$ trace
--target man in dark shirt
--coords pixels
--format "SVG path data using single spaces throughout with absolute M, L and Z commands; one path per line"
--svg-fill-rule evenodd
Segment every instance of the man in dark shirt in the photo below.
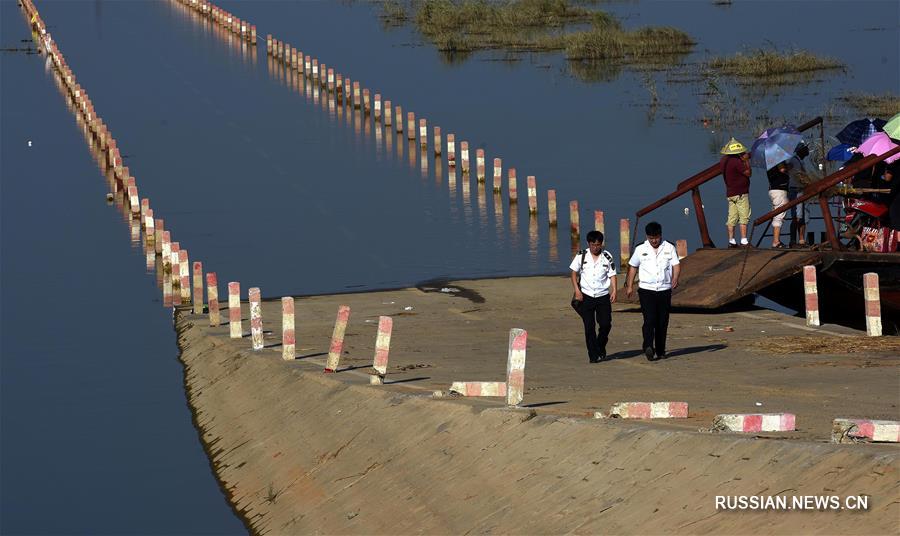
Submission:
M 769 196 L 772 204 L 773 210 L 785 205 L 788 201 L 788 193 L 790 178 L 786 162 L 782 162 L 767 171 L 767 175 L 769 183 Z M 784 244 L 780 240 L 780 232 L 785 216 L 785 211 L 772 218 L 772 248 L 783 248 Z
M 729 247 L 737 247 L 734 235 L 734 226 L 739 224 L 741 236 L 741 246 L 748 246 L 747 229 L 751 212 L 749 197 L 750 177 L 752 173 L 750 166 L 750 156 L 743 144 L 732 137 L 720 152 L 724 155 L 720 162 L 721 170 L 726 186 L 726 195 L 728 203 L 728 216 L 726 225 L 729 241 Z

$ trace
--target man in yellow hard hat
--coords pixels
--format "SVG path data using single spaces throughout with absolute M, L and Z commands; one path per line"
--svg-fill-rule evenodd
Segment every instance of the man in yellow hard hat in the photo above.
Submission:
M 726 185 L 726 194 L 728 202 L 728 215 L 726 225 L 730 247 L 737 247 L 734 234 L 734 226 L 739 224 L 741 237 L 741 246 L 745 247 L 749 246 L 747 238 L 747 226 L 749 222 L 751 211 L 749 197 L 750 177 L 752 173 L 750 165 L 750 156 L 746 148 L 743 144 L 732 137 L 726 145 L 720 151 L 723 156 L 720 162 L 721 171 Z

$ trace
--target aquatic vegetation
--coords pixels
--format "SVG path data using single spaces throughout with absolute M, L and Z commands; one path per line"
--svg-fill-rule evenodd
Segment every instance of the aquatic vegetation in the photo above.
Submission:
M 857 92 L 845 95 L 840 99 L 862 114 L 868 117 L 878 117 L 887 119 L 900 112 L 900 95 L 891 93 L 877 94 Z
M 424 0 L 410 4 L 416 15 L 410 18 L 397 1 L 386 2 L 381 18 L 397 21 L 413 18 L 418 31 L 442 52 L 463 53 L 477 50 L 498 49 L 529 51 L 564 51 L 567 59 L 580 62 L 609 61 L 632 63 L 648 58 L 665 57 L 680 61 L 678 54 L 689 52 L 695 43 L 685 32 L 667 27 L 649 27 L 632 30 L 624 29 L 614 17 L 606 12 L 577 5 L 569 0 L 511 0 L 501 3 L 478 0 Z M 594 69 L 575 67 L 582 72 Z
M 708 67 L 724 74 L 738 77 L 751 78 L 764 83 L 769 82 L 782 82 L 791 83 L 790 75 L 833 70 L 843 70 L 845 66 L 840 62 L 832 58 L 818 56 L 808 51 L 798 50 L 783 53 L 773 50 L 758 49 L 747 53 L 738 53 L 730 57 L 718 57 L 711 59 L 708 63 Z

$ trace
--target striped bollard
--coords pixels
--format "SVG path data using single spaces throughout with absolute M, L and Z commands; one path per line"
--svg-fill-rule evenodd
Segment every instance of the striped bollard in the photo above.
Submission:
M 163 307 L 170 308 L 173 306 L 174 302 L 172 279 L 164 272 L 162 276 L 163 298 Z M 164 265 L 171 263 L 171 252 L 168 257 L 164 256 Z
M 620 220 L 620 262 L 623 269 L 627 264 L 630 257 L 630 224 L 629 220 L 624 218 Z
M 289 361 L 295 359 L 295 346 L 296 342 L 295 331 L 294 299 L 291 297 L 282 297 L 282 359 Z
M 193 264 L 193 313 L 199 315 L 203 313 L 203 274 L 202 263 L 196 260 Z
M 402 134 L 403 130 L 403 115 L 402 106 L 399 105 L 395 107 L 395 129 L 397 134 Z
M 688 404 L 685 402 L 620 402 L 613 404 L 610 410 L 610 417 L 618 418 L 639 419 L 674 418 L 688 418 Z
M 804 266 L 803 271 L 803 276 L 805 300 L 805 304 L 806 326 L 820 326 L 816 270 L 815 266 Z
M 352 84 L 352 101 L 354 109 L 360 109 L 361 104 L 360 91 L 360 85 L 358 81 L 354 81 Z
M 427 150 L 427 120 L 424 118 L 419 118 L 419 143 L 422 150 Z
M 604 238 L 606 236 L 605 229 L 604 212 L 601 210 L 595 210 L 594 215 L 594 220 L 595 224 L 594 229 L 604 234 Z
M 313 80 L 317 81 L 319 78 L 319 71 L 318 60 L 314 58 L 312 61 L 312 75 Z
M 550 189 L 547 194 L 548 200 L 548 216 L 549 224 L 552 228 L 557 226 L 557 213 L 556 194 L 556 190 Z
M 685 258 L 688 254 L 687 241 L 684 239 L 680 239 L 676 241 L 676 251 L 679 259 Z
M 442 152 L 442 148 L 441 129 L 439 126 L 435 126 L 433 130 L 433 134 L 434 138 L 433 142 L 435 156 L 440 156 Z
M 162 253 L 162 237 L 164 230 L 164 219 L 154 219 L 154 232 L 155 230 L 154 247 L 155 251 L 158 255 Z
M 386 127 L 390 127 L 392 124 L 392 104 L 390 100 L 384 100 L 384 123 Z
M 381 95 L 377 93 L 374 96 L 374 119 L 377 123 L 381 120 L 382 112 L 382 108 Z
M 375 385 L 382 385 L 386 374 L 389 355 L 390 342 L 392 331 L 392 318 L 388 316 L 380 316 L 379 321 L 375 347 L 375 353 L 373 363 L 373 367 L 376 373 L 370 376 L 370 384 Z
M 572 200 L 569 205 L 570 211 L 570 235 L 574 237 L 580 235 L 579 208 L 577 200 Z
M 406 127 L 408 140 L 414 141 L 416 136 L 415 129 L 415 112 L 407 112 L 407 125 Z
M 273 39 L 271 34 L 267 34 L 266 39 L 266 43 L 267 53 L 272 56 L 273 43 Z
M 470 170 L 469 159 L 468 141 L 460 141 L 461 166 L 462 174 L 469 174 Z
M 778 414 L 720 414 L 715 417 L 711 429 L 714 431 L 725 431 L 746 433 L 763 432 L 794 431 L 796 419 L 795 415 L 790 413 L 782 413 Z
M 449 392 L 468 397 L 507 397 L 507 386 L 506 382 L 490 382 L 474 381 L 460 382 L 452 382 Z
M 142 198 L 140 201 L 140 211 L 141 225 L 144 226 L 147 211 L 150 207 L 148 198 Z
M 527 189 L 529 212 L 531 214 L 537 214 L 537 197 L 536 180 L 535 176 L 527 176 Z
M 512 328 L 509 334 L 509 340 L 507 370 L 507 384 L 506 401 L 508 406 L 517 406 L 522 402 L 524 395 L 524 372 L 526 356 L 527 334 L 525 330 L 518 328 Z
M 329 373 L 334 373 L 338 369 L 343 348 L 345 330 L 350 316 L 350 307 L 345 305 L 341 305 L 338 311 L 329 350 L 329 352 L 324 372 Z
M 327 90 L 329 93 L 333 93 L 335 89 L 335 76 L 333 68 L 328 68 L 327 73 Z
M 251 25 L 250 28 L 250 37 L 252 47 L 257 45 L 257 29 L 255 25 Z
M 493 191 L 496 193 L 500 193 L 502 189 L 502 158 L 494 158 L 493 163 Z
M 879 278 L 877 273 L 871 272 L 864 274 L 864 293 L 867 334 L 870 336 L 882 336 L 882 327 L 880 301 Z
M 155 230 L 155 221 L 153 217 L 153 213 L 152 209 L 148 209 L 147 214 L 144 219 L 144 225 L 145 229 L 146 239 L 148 246 L 154 246 L 154 247 L 149 247 L 149 252 L 155 252 L 156 231 Z
M 478 182 L 481 183 L 485 182 L 486 178 L 485 165 L 485 157 L 484 150 L 480 148 L 476 150 L 476 177 Z
M 230 338 L 239 339 L 242 337 L 242 323 L 241 316 L 240 293 L 240 282 L 228 282 L 228 289 L 229 322 L 230 334 Z
M 362 91 L 363 101 L 363 110 L 365 115 L 371 115 L 371 108 L 370 93 L 368 88 L 364 88 Z
M 252 349 L 256 351 L 263 349 L 264 344 L 263 327 L 261 312 L 261 308 L 260 289 L 257 287 L 253 287 L 248 290 L 249 307 L 250 311 L 251 339 Z
M 311 56 L 305 54 L 304 59 L 304 72 L 308 79 L 311 75 L 312 69 L 312 60 Z
M 129 202 L 131 209 L 131 215 L 138 215 L 140 210 L 140 203 L 136 186 L 133 185 L 128 187 L 127 191 L 129 196 Z
M 188 250 L 183 249 L 179 251 L 180 287 L 181 300 L 182 304 L 191 304 L 191 297 L 190 274 L 191 266 L 189 261 Z
M 337 98 L 337 103 L 342 104 L 343 100 L 344 91 L 342 73 L 336 73 L 335 78 L 335 86 L 334 90 L 336 94 Z
M 291 47 L 290 62 L 292 69 L 296 70 L 298 66 L 298 51 L 295 47 Z
M 900 421 L 838 418 L 833 420 L 832 434 L 831 441 L 835 443 L 878 442 L 886 442 L 895 443 L 900 442 Z
M 447 156 L 448 166 L 452 168 L 455 167 L 455 156 L 456 158 L 455 149 L 455 135 L 451 133 L 447 135 Z
M 171 271 L 171 248 L 170 231 L 167 230 L 162 232 L 161 249 L 162 262 L 163 268 L 163 272 L 166 273 Z
M 346 100 L 348 107 L 353 105 L 352 104 L 351 78 L 347 77 L 344 81 L 344 93 L 346 96 Z
M 509 201 L 511 205 L 517 203 L 517 191 L 516 168 L 509 168 L 508 173 L 508 191 Z
M 210 272 L 206 274 L 207 291 L 208 311 L 209 325 L 214 328 L 220 324 L 220 316 L 218 296 L 217 275 L 215 272 Z
M 171 246 L 171 272 L 168 277 L 171 281 L 172 291 L 172 305 L 176 306 L 181 305 L 181 298 L 180 285 L 181 281 L 180 274 L 180 244 L 177 242 L 173 242 Z

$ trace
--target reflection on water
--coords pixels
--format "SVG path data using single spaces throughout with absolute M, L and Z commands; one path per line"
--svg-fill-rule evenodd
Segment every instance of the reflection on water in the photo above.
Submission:
M 398 160 L 404 160 L 404 152 L 410 169 L 418 169 L 421 177 L 426 180 L 433 172 L 435 188 L 443 185 L 444 164 L 441 154 L 434 154 L 433 164 L 429 163 L 430 153 L 427 143 L 419 144 L 414 135 L 416 130 L 421 130 L 421 122 L 418 128 L 414 125 L 413 138 L 409 139 L 403 130 L 408 118 L 404 116 L 403 107 L 388 100 L 378 101 L 383 108 L 384 121 L 376 120 L 371 108 L 370 91 L 347 78 L 343 79 L 344 87 L 360 95 L 359 106 L 355 106 L 353 98 L 343 98 L 343 92 L 330 91 L 325 83 L 320 94 L 321 84 L 278 59 L 267 54 L 267 65 L 270 78 L 286 85 L 315 106 L 321 102 L 327 118 L 339 125 L 346 114 L 346 125 L 352 129 L 354 145 L 360 148 L 368 147 L 374 136 L 375 162 L 389 161 L 393 157 L 395 147 Z M 476 149 L 476 189 L 474 204 L 471 189 L 472 175 L 466 171 L 469 166 L 467 146 L 461 145 L 461 156 L 463 168 L 458 171 L 456 166 L 447 166 L 447 183 L 452 221 L 457 221 L 459 214 L 454 201 L 460 192 L 464 225 L 478 230 L 478 236 L 485 237 L 489 227 L 493 227 L 492 240 L 507 241 L 515 247 L 518 242 L 518 206 L 514 199 L 510 202 L 508 231 L 504 224 L 504 196 L 502 190 L 502 159 L 494 159 L 493 174 L 493 203 L 489 204 L 487 195 L 485 155 L 482 149 Z M 528 251 L 529 267 L 535 269 L 540 266 L 539 223 L 538 218 L 529 218 L 528 232 Z M 552 229 L 546 258 L 552 262 L 559 261 L 558 241 Z M 448 159 L 454 152 L 448 148 Z M 515 171 L 513 167 L 509 172 L 513 178 Z M 448 142 L 454 138 L 448 135 Z M 477 220 L 474 212 L 477 208 Z

